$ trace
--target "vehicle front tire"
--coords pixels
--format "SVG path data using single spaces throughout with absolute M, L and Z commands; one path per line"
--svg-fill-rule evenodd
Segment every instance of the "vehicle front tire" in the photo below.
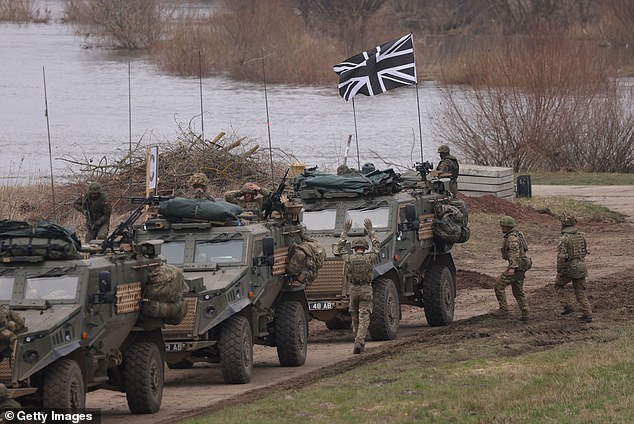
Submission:
M 43 407 L 47 409 L 64 409 L 73 412 L 85 409 L 86 393 L 82 371 L 78 363 L 71 359 L 62 358 L 51 365 L 44 375 L 42 391 L 43 399 Z
M 307 356 L 308 324 L 306 312 L 300 302 L 294 301 L 285 301 L 277 306 L 275 320 L 275 337 L 279 361 L 282 366 L 289 367 L 300 366 L 304 364 Z
M 368 331 L 373 340 L 390 340 L 396 338 L 400 320 L 401 313 L 400 308 L 400 302 L 397 288 L 392 280 L 388 278 L 380 278 L 373 283 L 373 311 L 371 315 Z
M 455 304 L 455 283 L 454 278 L 449 268 L 445 265 L 436 264 L 432 266 L 426 271 L 423 283 L 423 301 L 425 314 L 427 321 L 430 326 L 442 326 L 451 324 L 453 320 Z
M 220 359 L 220 363 L 224 380 L 228 384 L 244 384 L 250 382 L 253 366 L 253 342 L 251 330 L 249 322 L 247 318 L 242 316 L 233 316 L 222 325 L 220 337 L 218 344 Z

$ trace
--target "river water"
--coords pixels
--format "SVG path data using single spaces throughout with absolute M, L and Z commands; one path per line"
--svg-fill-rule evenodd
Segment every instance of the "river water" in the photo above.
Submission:
M 48 132 L 45 111 L 44 69 L 54 175 L 61 176 L 68 174 L 69 159 L 98 162 L 105 156 L 110 164 L 128 151 L 130 141 L 151 144 L 175 139 L 179 132 L 176 121 L 186 123 L 201 113 L 200 81 L 196 78 L 182 78 L 162 74 L 142 57 L 129 58 L 118 51 L 84 48 L 82 40 L 76 37 L 70 27 L 58 23 L 24 25 L 0 24 L 0 180 L 23 180 L 50 174 Z M 340 164 L 349 134 L 354 134 L 348 165 L 357 165 L 353 105 L 339 97 L 334 72 L 332 87 L 299 87 L 269 84 L 267 88 L 272 146 L 310 165 L 318 165 L 322 169 L 334 170 Z M 416 87 L 410 85 L 375 97 L 356 96 L 355 100 L 356 122 L 361 164 L 372 160 L 379 167 L 385 167 L 383 160 L 409 167 L 421 159 Z M 236 82 L 220 77 L 202 79 L 205 137 L 210 139 L 222 131 L 257 140 L 260 146 L 269 147 L 264 85 Z M 433 83 L 423 83 L 418 86 L 425 160 L 437 161 L 436 147 L 441 143 L 432 135 L 432 123 L 440 108 L 440 89 Z M 199 116 L 192 121 L 199 132 L 201 121 Z

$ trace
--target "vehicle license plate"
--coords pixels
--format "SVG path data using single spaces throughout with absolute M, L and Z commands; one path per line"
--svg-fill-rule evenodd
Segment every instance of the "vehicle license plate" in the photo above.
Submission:
M 329 310 L 334 309 L 334 303 L 332 302 L 309 302 L 309 310 Z
M 165 351 L 168 352 L 178 352 L 182 351 L 182 344 L 180 343 L 165 343 Z

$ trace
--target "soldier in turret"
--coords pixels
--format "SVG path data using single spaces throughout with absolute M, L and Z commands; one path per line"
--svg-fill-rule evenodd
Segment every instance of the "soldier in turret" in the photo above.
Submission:
M 350 301 L 349 310 L 352 318 L 354 338 L 353 354 L 363 353 L 373 304 L 373 289 L 372 285 L 375 261 L 379 252 L 380 244 L 372 227 L 371 219 L 365 219 L 364 226 L 368 233 L 372 244 L 371 250 L 367 251 L 369 247 L 366 238 L 356 238 L 351 242 L 352 253 L 345 253 L 345 247 L 348 233 L 353 225 L 351 220 L 346 221 L 337 246 L 337 250 L 346 263 L 347 273 L 347 279 L 350 286 Z
M 225 193 L 225 200 L 228 202 L 239 205 L 245 212 L 252 214 L 259 219 L 263 217 L 266 204 L 269 200 L 270 194 L 269 190 L 262 188 L 253 182 L 249 182 L 244 184 L 241 190 L 236 190 Z
M 576 228 L 576 219 L 573 215 L 564 214 L 560 219 L 562 227 L 561 232 L 561 236 L 557 250 L 557 274 L 555 282 L 555 290 L 558 296 L 560 303 L 563 308 L 560 314 L 565 315 L 575 312 L 565 291 L 565 286 L 571 281 L 574 290 L 575 296 L 581 310 L 582 314 L 579 319 L 584 322 L 592 322 L 592 311 L 591 306 L 585 293 L 587 270 L 585 259 L 587 252 L 587 246 L 585 238 Z
M 458 188 L 457 181 L 459 173 L 459 165 L 457 159 L 450 154 L 450 148 L 446 145 L 442 145 L 438 147 L 438 152 L 441 158 L 436 168 L 439 177 L 449 177 L 450 181 L 449 184 L 449 191 L 455 196 L 458 192 Z
M 198 199 L 214 200 L 212 196 L 208 193 L 208 189 L 209 181 L 207 177 L 204 173 L 198 172 L 190 176 L 188 182 L 191 188 L 191 197 Z

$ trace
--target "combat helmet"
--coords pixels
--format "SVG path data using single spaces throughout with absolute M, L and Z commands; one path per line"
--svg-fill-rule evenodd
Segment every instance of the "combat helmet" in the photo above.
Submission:
M 99 183 L 97 182 L 91 182 L 88 186 L 88 192 L 91 193 L 100 193 L 101 191 L 101 187 Z
M 450 148 L 446 145 L 443 144 L 438 147 L 438 153 L 445 153 L 449 154 L 450 152 Z
M 362 174 L 366 175 L 376 170 L 376 169 L 373 163 L 366 163 L 362 166 L 361 170 Z
M 202 187 L 204 188 L 208 186 L 209 182 L 208 178 L 207 177 L 204 173 L 199 172 L 192 174 L 188 180 L 189 185 L 192 187 Z
M 242 190 L 243 193 L 257 193 L 259 190 L 260 192 L 260 187 L 256 184 L 252 182 L 248 182 L 243 185 Z
M 576 225 L 577 221 L 575 217 L 575 216 L 568 214 L 564 214 L 560 216 L 560 220 L 562 227 L 568 227 Z
M 362 248 L 366 251 L 369 247 L 368 242 L 363 238 L 356 238 L 351 242 L 351 246 L 354 251 L 358 248 Z
M 513 217 L 509 216 L 504 216 L 500 219 L 499 223 L 501 227 L 505 227 L 504 226 L 512 228 L 516 226 L 516 223 Z

